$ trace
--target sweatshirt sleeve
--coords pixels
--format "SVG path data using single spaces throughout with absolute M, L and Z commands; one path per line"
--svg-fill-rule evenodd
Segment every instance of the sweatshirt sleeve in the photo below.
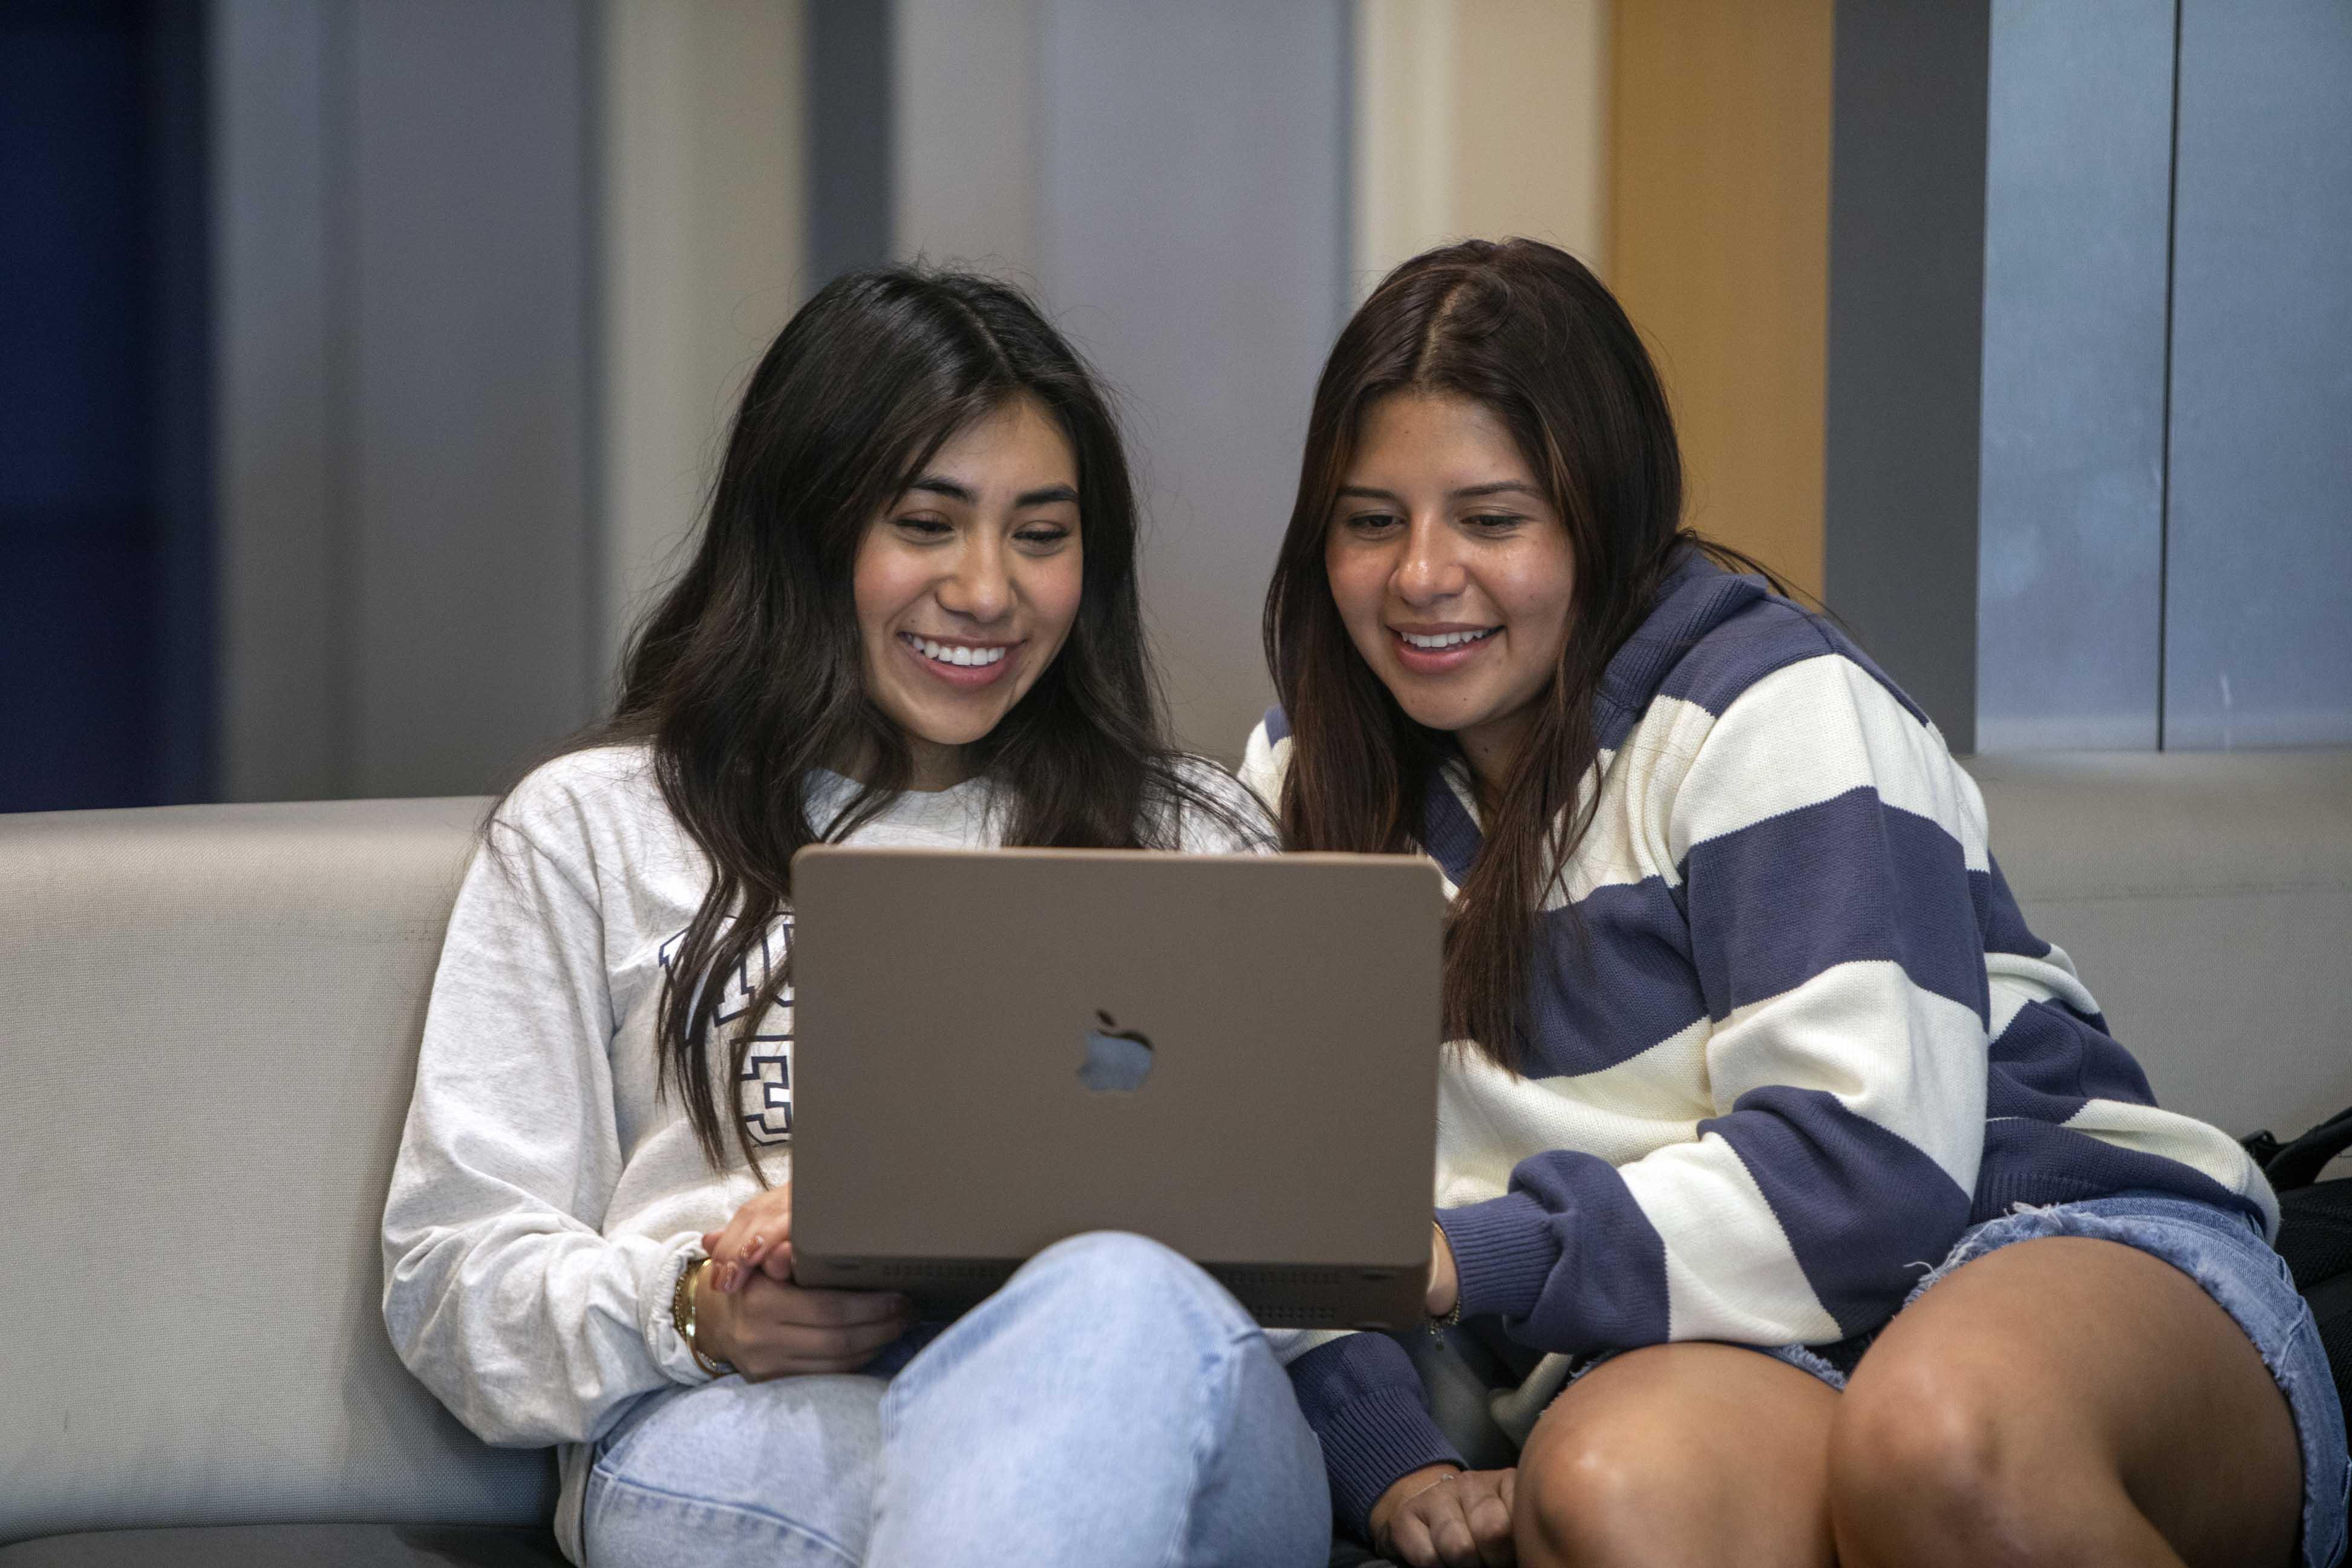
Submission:
M 427 1011 L 416 1083 L 383 1218 L 384 1320 L 401 1360 L 476 1434 L 493 1444 L 529 1446 L 593 1439 L 625 1400 L 668 1383 L 703 1380 L 670 1321 L 669 1300 L 680 1271 L 699 1251 L 698 1236 L 605 1237 L 597 1227 L 622 1166 L 608 1049 L 614 1025 L 604 957 L 604 925 L 583 868 L 571 870 L 504 820 L 474 857 L 455 905 Z
M 1714 1112 L 1696 1121 L 1692 1137 L 1618 1166 L 1587 1153 L 1556 1149 L 1519 1163 L 1503 1196 L 1438 1215 L 1457 1259 L 1465 1313 L 1500 1313 L 1517 1337 L 1547 1350 L 1586 1352 L 1695 1338 L 1756 1343 L 1833 1342 L 1880 1324 L 1965 1227 L 1982 1146 L 1987 1072 L 1987 975 L 1970 879 L 1989 869 L 1980 799 L 1925 718 L 1856 661 L 1833 650 L 1775 669 L 1709 717 L 1696 701 L 1684 704 L 1677 742 L 1634 759 L 1675 895 L 1687 919 L 1688 953 L 1708 1015 L 1687 1030 Z
M 1299 1407 L 1321 1446 L 1336 1517 L 1360 1538 L 1369 1539 L 1369 1514 L 1381 1494 L 1400 1478 L 1430 1464 L 1465 1464 L 1432 1417 L 1420 1377 L 1402 1346 L 1384 1332 L 1349 1332 L 1300 1337 L 1319 1342 L 1286 1361 Z

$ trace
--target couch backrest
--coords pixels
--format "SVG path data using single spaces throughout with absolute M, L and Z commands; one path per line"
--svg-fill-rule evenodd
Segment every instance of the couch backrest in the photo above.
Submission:
M 525 1521 L 546 1517 L 553 1489 L 546 1453 L 489 1450 L 461 1428 L 395 1360 L 379 1316 L 381 1206 L 409 1096 L 422 1014 L 455 886 L 485 802 L 454 800 L 179 808 L 0 816 L 0 1542 L 89 1528 L 288 1520 Z
M 2352 1103 L 2352 752 L 2051 754 L 1977 758 L 1968 763 L 1986 795 L 1994 853 L 2037 933 L 2068 951 L 2120 1039 L 2146 1066 L 2160 1102 L 2242 1135 L 2265 1126 L 2287 1136 Z

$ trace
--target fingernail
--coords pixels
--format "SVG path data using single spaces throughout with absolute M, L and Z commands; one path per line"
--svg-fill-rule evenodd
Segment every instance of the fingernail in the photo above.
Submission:
M 740 1277 L 740 1270 L 738 1265 L 730 1261 L 722 1263 L 719 1267 L 719 1288 L 722 1293 L 732 1293 L 736 1289 Z

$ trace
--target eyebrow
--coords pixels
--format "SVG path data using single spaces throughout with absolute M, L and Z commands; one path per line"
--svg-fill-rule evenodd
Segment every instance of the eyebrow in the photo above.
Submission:
M 935 476 L 927 476 L 914 480 L 906 487 L 908 492 L 919 491 L 934 494 L 969 505 L 976 504 L 976 496 L 970 489 L 950 479 Z M 1076 504 L 1079 500 L 1077 492 L 1070 485 L 1057 484 L 1024 492 L 1014 498 L 1015 509 L 1024 509 L 1065 502 Z
M 1452 500 L 1475 499 L 1505 493 L 1518 493 L 1538 501 L 1546 500 L 1542 492 L 1533 486 L 1517 480 L 1503 480 L 1456 489 L 1449 493 Z M 1370 487 L 1344 485 L 1338 492 L 1339 498 L 1356 498 L 1402 502 L 1402 498 L 1395 492 Z

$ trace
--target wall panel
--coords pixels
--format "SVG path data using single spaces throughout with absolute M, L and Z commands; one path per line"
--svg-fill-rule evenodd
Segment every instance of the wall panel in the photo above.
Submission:
M 1824 586 L 1828 599 L 1874 657 L 1935 721 L 1957 752 L 1975 749 L 1986 141 L 1990 0 L 1840 0 L 1835 37 L 1833 182 L 1831 205 L 1824 490 Z
M 2174 0 L 2104 0 L 2096 5 L 2035 0 L 1993 0 L 1986 180 L 1982 423 L 1979 533 L 1978 745 L 1988 752 L 2041 749 L 2152 749 L 2157 745 L 2163 516 L 2164 401 L 2171 164 Z
M 2164 745 L 2185 750 L 2352 743 L 2352 7 L 2336 0 L 2182 0 L 2166 615 Z
M 1339 0 L 1271 7 L 1235 0 L 1182 6 L 1102 5 L 1081 0 L 1041 0 L 1039 277 L 1049 309 L 1102 368 L 1121 396 L 1144 476 L 1150 516 L 1143 584 L 1181 739 L 1197 751 L 1234 757 L 1270 697 L 1256 631 L 1263 593 L 1293 498 L 1312 384 L 1346 308 L 1349 15 Z
M 588 62 L 583 9 L 562 0 L 514 0 L 487 8 L 461 0 L 406 0 L 399 5 L 357 4 L 349 10 L 349 457 L 344 499 L 351 522 L 352 741 L 346 780 L 352 794 L 397 796 L 480 790 L 592 713 L 588 672 L 598 596 L 587 516 L 589 371 Z
M 1818 592 L 1823 574 L 1823 422 L 1829 272 L 1832 0 L 1779 0 L 1734 7 L 1705 0 L 1612 0 L 1609 280 L 1656 356 L 1680 426 L 1692 523 Z

